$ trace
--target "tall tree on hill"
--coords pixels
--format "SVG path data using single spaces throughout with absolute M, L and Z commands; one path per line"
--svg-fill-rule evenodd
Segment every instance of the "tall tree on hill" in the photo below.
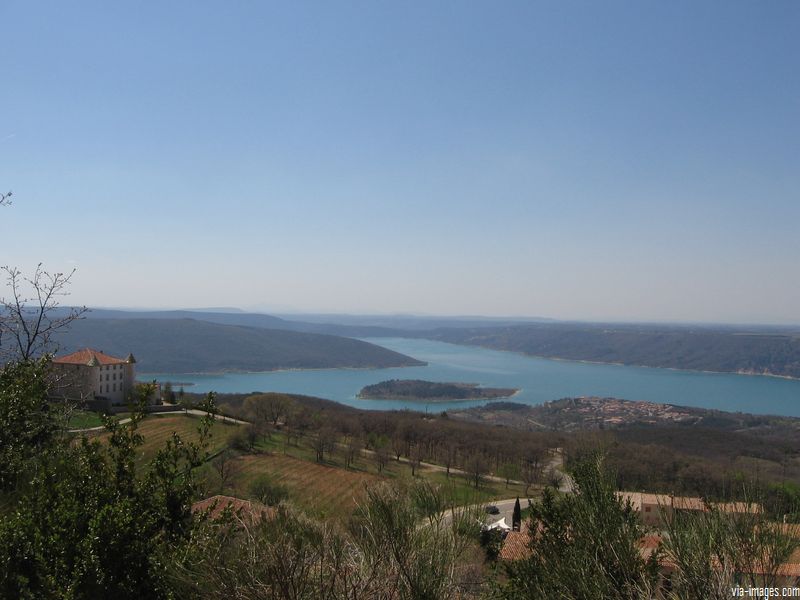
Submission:
M 513 510 L 512 521 L 512 529 L 515 531 L 519 531 L 521 527 L 521 510 L 519 497 L 517 497 L 515 503 Z

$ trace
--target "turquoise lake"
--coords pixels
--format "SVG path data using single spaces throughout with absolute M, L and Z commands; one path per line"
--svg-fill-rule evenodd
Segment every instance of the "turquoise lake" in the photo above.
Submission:
M 165 381 L 193 383 L 185 390 L 204 393 L 208 391 L 246 393 L 253 391 L 281 391 L 321 397 L 364 409 L 407 409 L 435 412 L 448 408 L 478 406 L 487 401 L 465 401 L 429 404 L 415 402 L 360 400 L 355 396 L 363 386 L 389 379 L 418 379 L 478 383 L 485 386 L 521 388 L 512 401 L 529 404 L 538 404 L 563 397 L 586 396 L 605 396 L 725 410 L 800 417 L 800 381 L 761 376 L 709 373 L 640 367 L 596 364 L 538 358 L 518 354 L 416 339 L 394 338 L 372 338 L 365 340 L 430 363 L 423 367 L 376 369 L 337 369 L 281 371 L 260 373 L 188 374 L 140 374 L 140 378 L 154 378 Z

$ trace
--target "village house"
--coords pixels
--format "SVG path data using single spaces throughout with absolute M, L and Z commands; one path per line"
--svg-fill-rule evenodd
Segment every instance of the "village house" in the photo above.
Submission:
M 722 512 L 730 514 L 759 513 L 762 509 L 760 505 L 741 502 L 717 503 L 708 504 L 700 498 L 648 493 L 620 491 L 616 495 L 623 503 L 630 502 L 631 507 L 639 514 L 642 524 L 653 527 L 658 527 L 662 525 L 664 519 L 669 519 L 675 514 L 686 512 L 706 511 L 713 507 Z
M 52 360 L 53 383 L 52 392 L 55 397 L 83 402 L 89 407 L 95 410 L 108 410 L 127 403 L 133 391 L 135 383 L 135 358 L 131 353 L 125 358 L 118 358 L 90 348 L 86 348 Z M 157 394 L 151 399 L 151 403 L 157 401 Z

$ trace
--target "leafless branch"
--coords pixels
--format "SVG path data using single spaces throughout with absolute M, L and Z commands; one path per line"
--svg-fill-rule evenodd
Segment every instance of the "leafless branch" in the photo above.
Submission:
M 10 199 L 12 195 L 12 194 L 11 190 L 7 193 L 0 193 L 0 206 L 7 206 L 12 204 L 11 200 Z
M 0 356 L 25 360 L 39 356 L 45 353 L 57 351 L 58 347 L 54 339 L 55 334 L 77 319 L 81 319 L 88 309 L 84 307 L 68 307 L 60 308 L 60 299 L 69 295 L 68 288 L 75 269 L 68 273 L 51 273 L 43 269 L 41 262 L 36 268 L 32 277 L 25 277 L 18 268 L 6 266 L 0 268 L 6 274 L 8 297 L 0 297 Z

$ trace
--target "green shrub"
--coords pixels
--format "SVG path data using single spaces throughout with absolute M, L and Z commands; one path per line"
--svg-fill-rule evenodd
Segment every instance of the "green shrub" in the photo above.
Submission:
M 288 487 L 274 481 L 273 478 L 266 474 L 262 474 L 252 481 L 249 488 L 250 494 L 259 501 L 269 506 L 276 506 L 289 497 Z

